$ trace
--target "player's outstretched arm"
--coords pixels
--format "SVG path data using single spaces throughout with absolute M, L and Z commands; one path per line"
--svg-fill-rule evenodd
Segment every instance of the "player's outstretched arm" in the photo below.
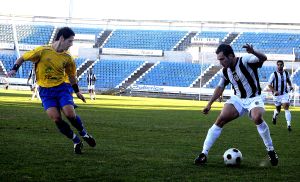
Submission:
M 76 96 L 84 102 L 86 103 L 86 99 L 85 98 L 82 94 L 79 89 L 79 87 L 77 83 L 77 80 L 75 76 L 69 76 L 70 85 L 71 84 L 73 89 L 76 94 Z
M 275 90 L 273 86 L 269 84 L 268 86 L 269 90 L 273 92 L 274 96 L 278 96 L 279 95 L 278 91 Z
M 211 106 L 214 102 L 216 100 L 222 95 L 225 88 L 218 86 L 217 86 L 210 100 L 207 105 L 203 110 L 202 112 L 205 114 L 208 114 L 209 110 L 210 112 Z
M 263 62 L 267 60 L 267 56 L 263 53 L 260 52 L 256 50 L 254 50 L 253 45 L 249 44 L 245 44 L 244 46 L 243 44 L 243 48 L 245 48 L 248 53 L 251 54 L 255 55 L 259 60 L 259 62 Z
M 17 59 L 12 69 L 8 72 L 6 76 L 9 77 L 11 77 L 15 75 L 19 68 L 22 64 L 24 61 L 23 57 L 21 57 Z
M 287 84 L 289 85 L 290 89 L 290 91 L 293 91 L 294 89 L 291 81 L 289 80 L 291 79 L 287 79 Z
M 80 99 L 85 103 L 86 103 L 86 99 L 85 98 L 82 94 L 81 92 L 77 92 L 76 94 L 79 99 Z

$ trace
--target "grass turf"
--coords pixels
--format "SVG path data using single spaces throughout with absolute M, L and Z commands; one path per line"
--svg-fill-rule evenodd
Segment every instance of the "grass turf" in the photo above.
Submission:
M 219 103 L 214 103 L 214 108 L 209 115 L 202 115 L 201 110 L 207 102 L 187 100 L 110 96 L 98 96 L 96 101 L 87 100 L 87 103 L 82 103 L 79 99 L 74 99 L 79 108 L 75 110 L 81 117 L 87 129 L 95 138 L 97 142 L 96 148 L 91 148 L 86 144 L 83 150 L 84 154 L 80 155 L 73 154 L 73 144 L 65 137 L 59 133 L 55 126 L 45 113 L 39 101 L 30 101 L 31 93 L 27 91 L 0 90 L 0 139 L 1 143 L 0 154 L 0 181 L 298 181 L 299 177 L 300 163 L 299 153 L 300 149 L 299 140 L 300 133 L 299 116 L 300 107 L 291 107 L 293 132 L 288 133 L 283 111 L 280 115 L 276 126 L 271 123 L 271 118 L 274 106 L 270 105 L 266 107 L 267 111 L 264 117 L 269 125 L 274 145 L 279 156 L 279 165 L 275 167 L 270 166 L 263 143 L 252 121 L 246 116 L 233 121 L 224 127 L 223 132 L 210 151 L 207 165 L 201 167 L 193 165 L 193 160 L 200 152 L 208 129 L 213 123 L 223 105 Z M 222 155 L 230 147 L 235 147 L 242 151 L 243 159 L 241 167 L 231 168 L 224 166 Z

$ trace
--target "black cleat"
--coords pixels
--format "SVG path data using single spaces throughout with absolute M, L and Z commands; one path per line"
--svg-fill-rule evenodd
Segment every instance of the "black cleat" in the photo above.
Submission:
M 82 154 L 82 151 L 81 151 L 83 147 L 83 143 L 81 141 L 77 144 L 74 144 L 74 153 L 77 154 Z
M 288 126 L 288 131 L 291 132 L 292 131 L 291 126 Z
M 203 153 L 202 153 L 194 160 L 194 164 L 199 166 L 200 165 L 204 165 L 207 161 L 207 156 Z
M 89 146 L 94 147 L 96 146 L 96 141 L 95 140 L 91 135 L 87 134 L 86 135 L 82 137 L 84 141 L 88 143 Z
M 278 162 L 278 158 L 277 154 L 273 149 L 272 151 L 268 151 L 269 160 L 270 160 L 272 166 L 277 166 Z
M 272 118 L 272 121 L 274 125 L 276 125 L 276 121 L 277 119 L 276 118 Z

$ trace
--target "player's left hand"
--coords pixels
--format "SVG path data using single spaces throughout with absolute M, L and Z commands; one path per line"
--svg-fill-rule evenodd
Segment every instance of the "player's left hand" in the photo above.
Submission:
M 208 114 L 211 108 L 211 105 L 207 105 L 202 111 L 203 114 Z
M 249 54 L 253 54 L 254 53 L 254 49 L 252 44 L 248 44 L 248 43 L 242 46 L 244 47 L 241 47 L 246 49 L 246 50 Z
M 76 94 L 79 99 L 80 99 L 85 103 L 86 103 L 86 99 L 85 98 L 82 94 L 81 92 L 77 92 Z

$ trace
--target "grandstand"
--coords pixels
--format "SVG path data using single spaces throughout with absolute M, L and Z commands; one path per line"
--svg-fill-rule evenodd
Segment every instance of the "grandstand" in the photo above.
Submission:
M 74 45 L 71 51 L 76 58 L 77 73 L 80 86 L 83 90 L 87 90 L 86 73 L 89 68 L 93 68 L 97 78 L 96 89 L 99 93 L 109 90 L 122 91 L 123 94 L 134 95 L 149 95 L 179 97 L 184 95 L 194 99 L 201 95 L 210 95 L 218 83 L 221 68 L 216 60 L 214 52 L 216 45 L 222 42 L 231 44 L 238 56 L 245 54 L 241 47 L 245 43 L 251 43 L 258 49 L 267 54 L 269 60 L 260 70 L 260 80 L 263 88 L 265 88 L 268 77 L 276 68 L 275 61 L 280 59 L 285 61 L 286 68 L 290 73 L 294 84 L 300 86 L 299 73 L 299 63 L 296 55 L 300 45 L 300 30 L 295 26 L 287 24 L 287 28 L 271 28 L 277 24 L 269 24 L 268 28 L 255 28 L 255 24 L 250 24 L 246 28 L 237 26 L 236 24 L 220 23 L 211 22 L 211 25 L 201 26 L 196 23 L 192 28 L 184 25 L 171 27 L 161 22 L 162 27 L 152 26 L 141 26 L 137 21 L 135 26 L 126 26 L 121 20 L 119 26 L 112 25 L 90 24 L 85 25 L 84 21 L 79 24 L 68 24 L 76 34 Z M 26 24 L 17 22 L 13 23 L 0 22 L 0 75 L 4 75 L 13 65 L 17 57 L 27 50 L 33 49 L 37 46 L 51 43 L 58 28 L 66 25 L 61 23 L 45 22 L 41 23 L 31 21 Z M 16 77 L 22 80 L 15 83 L 16 87 L 26 85 L 25 81 L 32 66 L 30 62 L 26 62 L 21 68 Z M 225 93 L 230 96 L 230 87 L 228 86 Z

